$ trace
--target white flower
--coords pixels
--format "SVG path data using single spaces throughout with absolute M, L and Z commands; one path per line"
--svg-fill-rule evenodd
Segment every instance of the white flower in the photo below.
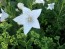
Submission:
M 32 27 L 37 28 L 39 29 L 40 27 L 40 25 L 37 18 L 38 18 L 41 12 L 41 9 L 32 10 L 32 11 L 28 8 L 24 7 L 22 11 L 24 11 L 22 12 L 24 13 L 19 16 L 13 19 L 13 20 L 19 24 L 24 26 L 24 33 L 26 34 L 30 31 Z
M 3 20 L 4 22 L 7 17 L 8 19 L 8 14 L 5 12 L 4 11 L 2 8 L 1 11 L 3 13 L 0 13 L 0 19 L 1 23 Z
M 22 10 L 22 9 L 24 6 L 24 4 L 22 3 L 18 3 L 17 6 L 18 8 Z
M 43 3 L 44 6 L 45 2 L 44 0 L 34 0 L 36 1 L 32 4 L 40 3 L 38 4 Z
M 51 3 L 50 5 L 49 3 L 47 9 L 53 10 L 54 8 L 55 3 Z

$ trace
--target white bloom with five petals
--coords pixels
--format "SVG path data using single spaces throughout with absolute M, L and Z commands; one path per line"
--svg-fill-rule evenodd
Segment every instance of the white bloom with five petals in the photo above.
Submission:
M 26 34 L 30 31 L 32 27 L 35 28 L 36 28 L 40 29 L 40 25 L 38 21 L 38 17 L 40 16 L 41 10 L 41 9 L 32 10 L 32 12 L 29 8 L 25 7 L 22 9 L 23 13 L 21 15 L 13 19 L 14 21 L 21 25 L 23 25 L 24 29 L 24 34 Z
M 48 4 L 47 10 L 48 9 L 53 10 L 54 8 L 55 3 L 52 3 Z
M 5 12 L 4 11 L 2 8 L 1 11 L 3 13 L 0 13 L 0 22 L 6 21 L 5 20 L 7 17 L 8 19 L 8 14 Z

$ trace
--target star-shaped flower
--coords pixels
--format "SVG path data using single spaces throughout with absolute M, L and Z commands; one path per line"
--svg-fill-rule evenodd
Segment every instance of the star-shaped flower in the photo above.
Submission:
M 32 27 L 40 29 L 40 25 L 38 21 L 38 18 L 41 12 L 41 9 L 32 10 L 32 12 L 29 8 L 25 7 L 22 9 L 23 13 L 21 15 L 13 19 L 13 20 L 19 24 L 24 26 L 24 33 L 26 34 L 30 31 Z
M 6 21 L 5 20 L 7 17 L 8 19 L 8 14 L 5 12 L 4 11 L 2 8 L 1 11 L 3 13 L 0 13 L 0 22 Z
M 32 4 L 40 3 L 38 4 L 42 3 L 44 6 L 45 2 L 44 0 L 34 0 L 36 1 Z
M 50 5 L 49 3 L 47 9 L 53 10 L 54 8 L 55 3 L 51 3 Z

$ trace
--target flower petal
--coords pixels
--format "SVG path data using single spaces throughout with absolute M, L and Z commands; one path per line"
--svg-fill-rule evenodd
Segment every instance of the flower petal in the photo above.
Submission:
M 32 16 L 35 18 L 38 18 L 41 13 L 42 9 L 35 9 L 37 10 L 32 10 L 31 15 Z
M 7 17 L 8 19 L 8 14 L 3 11 L 5 10 L 1 9 L 2 13 L 1 17 L 2 15 L 1 20 L 2 21 L 4 21 Z
M 30 15 L 28 14 L 32 11 L 28 8 L 26 7 L 23 7 L 22 12 L 23 10 L 23 14 L 25 14 Z
M 1 7 L 1 12 L 4 13 L 5 13 L 3 9 Z
M 2 13 L 0 13 L 0 18 L 2 15 Z
M 37 19 L 35 19 L 33 24 L 31 25 L 35 28 L 36 28 L 40 29 L 40 25 Z
M 19 9 L 20 9 L 24 12 L 23 13 L 28 15 L 31 11 L 29 8 L 25 7 L 23 3 L 18 3 L 18 5 L 17 5 Z
M 25 24 L 24 27 L 24 33 L 25 35 L 31 30 L 32 26 L 30 25 Z
M 23 14 L 19 15 L 21 16 L 17 16 L 16 18 L 12 19 L 20 25 L 24 24 L 25 22 L 25 20 L 27 16 Z

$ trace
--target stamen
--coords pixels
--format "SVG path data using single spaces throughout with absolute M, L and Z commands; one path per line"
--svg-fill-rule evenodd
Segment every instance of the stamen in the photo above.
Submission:
M 28 19 L 28 22 L 32 22 L 32 17 L 29 16 L 27 19 Z

